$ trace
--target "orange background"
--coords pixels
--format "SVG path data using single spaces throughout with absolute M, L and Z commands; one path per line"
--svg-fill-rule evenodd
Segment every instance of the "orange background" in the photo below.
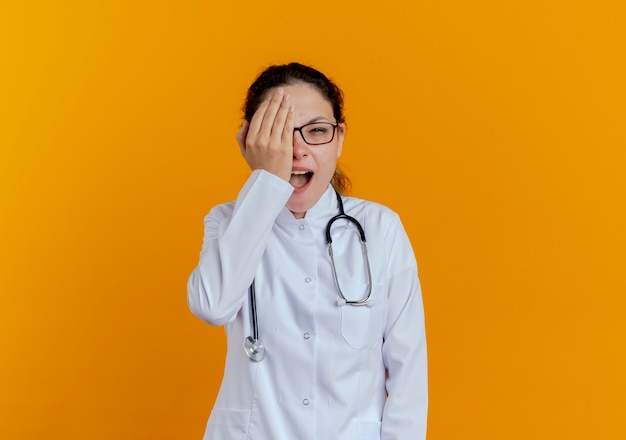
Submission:
M 219 385 L 225 348 L 223 330 L 205 325 L 186 310 L 186 278 L 196 264 L 202 240 L 202 218 L 214 204 L 234 198 L 248 173 L 234 140 L 246 88 L 264 65 L 294 60 L 309 63 L 328 73 L 346 92 L 348 129 L 342 162 L 354 183 L 354 195 L 385 203 L 401 214 L 417 255 L 424 292 L 429 343 L 430 389 L 429 439 L 626 439 L 626 275 L 626 117 L 624 8 L 621 1 L 384 1 L 383 6 L 354 1 L 317 3 L 180 1 L 108 1 L 3 1 L 0 12 L 0 439 L 200 439 Z

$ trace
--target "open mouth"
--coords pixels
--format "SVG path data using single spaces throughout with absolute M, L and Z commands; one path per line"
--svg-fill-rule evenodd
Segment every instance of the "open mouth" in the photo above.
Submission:
M 307 185 L 313 176 L 313 172 L 307 171 L 293 170 L 289 182 L 294 188 L 301 188 Z

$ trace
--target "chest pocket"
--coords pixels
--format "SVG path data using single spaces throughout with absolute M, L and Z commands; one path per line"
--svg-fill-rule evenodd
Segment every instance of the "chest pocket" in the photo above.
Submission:
M 382 283 L 373 283 L 372 288 L 372 293 L 370 299 L 374 305 L 365 305 L 357 306 L 345 304 L 341 306 L 341 334 L 344 340 L 354 349 L 364 350 L 379 347 L 382 342 L 382 331 L 386 314 L 385 313 L 385 304 L 384 300 L 385 296 Z M 365 296 L 367 291 L 367 284 L 361 284 L 356 286 L 354 285 L 344 288 L 347 299 L 359 299 Z

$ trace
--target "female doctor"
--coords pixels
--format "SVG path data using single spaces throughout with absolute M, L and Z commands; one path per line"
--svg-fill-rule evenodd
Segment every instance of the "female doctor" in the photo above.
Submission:
M 350 183 L 337 166 L 345 135 L 342 92 L 320 71 L 297 63 L 268 67 L 250 87 L 245 104 L 245 119 L 236 140 L 252 172 L 235 201 L 215 206 L 204 220 L 204 240 L 199 262 L 188 281 L 188 304 L 193 313 L 211 325 L 225 325 L 228 348 L 223 382 L 205 432 L 204 440 L 321 440 L 337 439 L 390 440 L 418 440 L 426 437 L 427 399 L 427 367 L 423 309 L 416 264 L 411 245 L 397 215 L 385 206 L 343 195 Z

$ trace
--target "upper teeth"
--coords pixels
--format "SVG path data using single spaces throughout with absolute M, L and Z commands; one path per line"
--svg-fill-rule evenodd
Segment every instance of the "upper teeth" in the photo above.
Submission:
M 306 171 L 302 171 L 294 170 L 293 172 L 292 170 L 292 174 L 296 175 L 300 175 L 305 174 L 308 172 Z

